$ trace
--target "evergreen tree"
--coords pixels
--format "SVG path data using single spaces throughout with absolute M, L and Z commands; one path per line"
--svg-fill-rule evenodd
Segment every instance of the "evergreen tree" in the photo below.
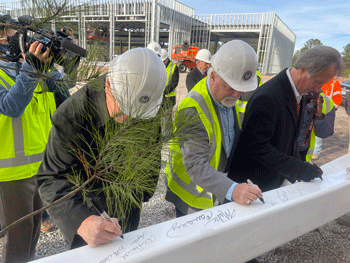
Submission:
M 348 77 L 350 73 L 350 44 L 347 44 L 344 48 L 343 52 L 341 53 L 342 55 L 343 60 L 345 69 L 344 70 L 344 76 Z
M 294 64 L 299 57 L 300 56 L 308 50 L 314 47 L 321 45 L 323 45 L 321 41 L 318 39 L 309 39 L 300 50 L 297 50 L 294 54 L 292 64 L 293 66 Z

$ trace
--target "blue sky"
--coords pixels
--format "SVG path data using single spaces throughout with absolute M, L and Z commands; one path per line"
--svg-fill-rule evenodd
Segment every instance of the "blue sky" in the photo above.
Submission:
M 273 12 L 277 14 L 281 19 L 296 35 L 296 40 L 295 51 L 303 47 L 306 41 L 312 38 L 317 38 L 325 45 L 331 46 L 342 52 L 344 47 L 350 43 L 350 0 L 296 0 L 292 1 L 284 0 L 232 0 L 228 1 L 220 0 L 177 0 L 182 3 L 194 8 L 196 15 L 203 14 L 224 14 L 247 13 L 258 13 Z M 0 0 L 1 3 L 13 1 Z
M 276 13 L 287 26 L 293 31 L 296 36 L 296 40 L 295 51 L 303 47 L 306 41 L 312 38 L 317 38 L 325 45 L 331 46 L 342 52 L 345 45 L 350 44 L 350 0 L 327 1 L 309 0 L 298 0 L 292 1 L 280 0 L 276 1 L 250 0 L 233 0 L 229 1 L 199 0 L 178 0 L 181 2 L 195 9 L 195 14 L 224 14 L 247 13 L 260 13 L 271 12 Z

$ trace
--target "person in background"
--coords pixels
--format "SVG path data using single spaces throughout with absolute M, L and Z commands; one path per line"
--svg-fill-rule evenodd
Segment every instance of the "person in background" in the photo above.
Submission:
M 255 90 L 252 91 L 243 93 L 236 103 L 235 107 L 238 114 L 239 124 L 241 128 L 242 126 L 242 125 L 247 104 L 252 95 L 254 94 Z M 263 84 L 262 77 L 259 71 L 257 70 L 256 69 L 256 74 L 258 83 L 258 87 L 259 87 Z
M 350 153 L 350 92 L 348 91 L 346 92 L 345 103 L 345 107 L 346 113 L 348 116 L 349 134 L 349 142 L 348 153 Z
M 189 72 L 186 78 L 186 86 L 189 93 L 193 87 L 202 79 L 205 77 L 208 70 L 211 64 L 211 54 L 209 50 L 205 49 L 200 49 L 195 58 L 196 60 L 196 67 Z
M 165 86 L 163 101 L 161 106 L 161 110 L 166 112 L 165 117 L 163 120 L 162 129 L 164 138 L 167 138 L 171 133 L 173 129 L 173 123 L 172 114 L 173 108 L 176 103 L 176 88 L 179 82 L 179 70 L 177 65 L 171 61 L 170 61 L 168 53 L 165 49 L 161 49 L 161 58 L 165 66 L 167 72 L 167 76 L 166 87 Z
M 72 38 L 73 43 L 77 45 L 78 43 L 74 36 L 74 32 L 72 28 L 69 28 L 69 32 L 68 32 L 70 37 Z
M 337 110 L 340 105 L 342 101 L 342 93 L 340 84 L 338 80 L 334 77 L 327 83 L 326 83 L 322 86 L 322 90 L 324 94 L 330 98 L 334 103 L 335 110 Z M 315 147 L 312 157 L 313 160 L 317 160 L 319 157 L 320 153 L 322 149 L 322 137 L 320 137 L 316 136 Z
M 301 160 L 309 162 L 312 158 L 315 145 L 315 137 L 326 138 L 332 136 L 334 132 L 335 114 L 336 109 L 332 100 L 321 92 L 320 94 L 316 93 L 311 96 L 307 96 L 304 117 L 302 123 L 302 125 L 298 139 L 298 149 L 301 159 Z
M 109 242 L 122 234 L 122 226 L 125 233 L 138 229 L 141 210 L 135 203 L 141 205 L 143 201 L 147 201 L 155 190 L 158 181 L 161 162 L 160 148 L 153 149 L 154 145 L 159 145 L 161 132 L 157 116 L 163 97 L 163 92 L 166 82 L 166 71 L 164 65 L 158 56 L 152 51 L 146 48 L 136 48 L 127 51 L 111 61 L 108 74 L 90 82 L 75 93 L 60 106 L 52 117 L 52 127 L 42 163 L 39 168 L 37 174 L 40 195 L 45 206 L 70 193 L 74 184 L 68 180 L 70 175 L 80 173 L 83 181 L 88 180 L 89 174 L 86 170 L 86 163 L 91 164 L 95 170 L 98 161 L 94 157 L 112 153 L 115 158 L 121 157 L 127 159 L 118 166 L 124 171 L 123 175 L 135 180 L 136 175 L 142 178 L 143 187 L 139 186 L 143 190 L 147 187 L 148 191 L 138 192 L 139 197 L 135 197 L 134 192 L 128 192 L 129 196 L 121 199 L 117 196 L 107 196 L 103 190 L 105 185 L 103 179 L 94 181 L 89 187 L 90 192 L 89 196 L 84 196 L 83 191 L 79 191 L 72 196 L 60 203 L 47 209 L 64 236 L 70 247 L 75 248 L 85 245 L 96 246 Z M 123 129 L 123 133 L 132 129 L 136 140 L 117 143 L 104 152 L 99 145 L 110 142 L 116 132 Z M 108 210 L 107 201 L 113 202 L 112 207 L 128 208 L 124 215 L 124 224 L 119 225 L 118 215 L 114 209 Z M 103 219 L 95 208 L 92 200 L 99 203 L 111 216 L 113 222 Z M 132 164 L 135 155 L 148 161 Z M 109 172 L 114 178 L 118 178 L 119 174 L 112 167 Z M 86 162 L 82 161 L 81 156 L 77 153 L 82 153 Z M 140 149 L 146 151 L 141 156 Z M 132 168 L 129 172 L 129 161 Z M 125 126 L 131 122 L 133 126 Z
M 169 59 L 169 57 L 168 53 L 165 49 L 161 49 L 161 58 L 165 66 L 167 73 L 167 79 L 166 86 L 164 92 L 163 104 L 167 109 L 172 110 L 174 105 L 176 104 L 176 88 L 179 82 L 179 71 L 178 66 Z
M 152 42 L 148 44 L 147 47 L 149 49 L 155 52 L 158 56 L 159 57 L 161 57 L 161 46 L 156 42 Z
M 0 136 L 3 141 L 0 152 L 0 222 L 3 229 L 18 219 L 31 213 L 36 210 L 41 208 L 42 204 L 38 191 L 35 174 L 41 162 L 51 126 L 51 117 L 56 109 L 53 93 L 46 90 L 69 94 L 68 90 L 63 90 L 56 84 L 55 79 L 61 79 L 65 76 L 56 70 L 50 72 L 50 79 L 43 81 L 47 87 L 42 87 L 37 74 L 45 75 L 53 58 L 49 54 L 49 48 L 42 52 L 43 44 L 37 41 L 31 44 L 27 53 L 23 55 L 20 50 L 16 30 L 11 28 L 12 18 L 8 15 L 0 14 L 0 43 L 2 50 L 13 51 L 0 53 Z M 17 263 L 31 261 L 35 256 L 35 249 L 40 233 L 41 213 L 7 230 L 4 237 L 2 252 L 2 262 L 8 263 L 13 262 Z M 9 42 L 12 45 L 10 49 Z
M 249 179 L 260 187 L 261 191 L 266 191 L 278 188 L 284 184 L 293 183 L 297 181 L 310 181 L 321 176 L 323 172 L 317 165 L 301 161 L 297 147 L 297 141 L 305 110 L 306 100 L 305 96 L 312 92 L 319 93 L 323 84 L 328 82 L 341 71 L 343 66 L 341 55 L 336 49 L 326 46 L 317 46 L 307 51 L 297 59 L 294 67 L 285 69 L 276 76 L 261 86 L 253 95 L 248 103 L 242 126 L 242 134 L 237 144 L 236 151 L 232 153 L 227 167 L 228 177 L 237 182 L 245 182 Z
M 238 184 L 227 177 L 224 171 L 230 153 L 239 139 L 240 130 L 234 105 L 243 92 L 255 90 L 258 86 L 256 75 L 257 57 L 253 48 L 243 41 L 239 40 L 226 42 L 212 58 L 212 67 L 209 71 L 209 75 L 197 83 L 190 93 L 183 99 L 177 109 L 175 120 L 175 128 L 179 128 L 185 123 L 187 128 L 179 130 L 179 138 L 171 142 L 169 155 L 166 168 L 168 190 L 165 199 L 175 205 L 177 217 L 192 213 L 231 201 L 247 205 L 262 196 L 260 189 L 244 183 Z

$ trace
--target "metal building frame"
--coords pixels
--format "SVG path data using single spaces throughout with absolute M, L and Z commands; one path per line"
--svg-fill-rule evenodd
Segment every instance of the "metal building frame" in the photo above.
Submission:
M 286 67 L 291 66 L 296 38 L 295 34 L 291 31 L 275 13 L 226 14 L 204 15 L 194 15 L 194 9 L 174 0 L 68 0 L 68 4 L 61 19 L 76 29 L 78 44 L 84 48 L 88 46 L 87 32 L 89 25 L 93 24 L 105 32 L 109 32 L 109 38 L 104 42 L 109 51 L 106 60 L 112 59 L 116 54 L 116 48 L 119 44 L 121 53 L 123 45 L 129 49 L 133 46 L 145 46 L 149 43 L 154 41 L 171 50 L 176 45 L 182 44 L 185 40 L 200 48 L 207 48 L 214 52 L 224 43 L 233 39 L 241 39 L 250 44 L 256 51 L 259 59 L 258 64 L 262 74 L 274 74 Z M 18 1 L 0 4 L 0 11 L 12 14 L 14 18 L 27 14 L 37 17 L 41 17 L 40 11 L 34 6 L 32 1 Z M 53 21 L 51 26 L 54 31 L 57 26 Z
M 252 13 L 250 14 L 200 15 L 194 16 L 194 22 L 192 30 L 191 44 L 203 48 L 210 49 L 216 52 L 219 42 L 224 43 L 233 39 L 239 39 L 243 40 L 252 46 L 257 51 L 259 70 L 264 74 L 276 74 L 284 68 L 291 66 L 296 38 L 295 34 L 291 31 L 275 13 Z

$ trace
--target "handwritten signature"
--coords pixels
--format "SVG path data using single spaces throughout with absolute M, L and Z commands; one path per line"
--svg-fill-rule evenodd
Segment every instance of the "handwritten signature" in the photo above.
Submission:
M 180 224 L 177 222 L 174 223 L 171 228 L 167 231 L 166 235 L 171 238 L 174 238 L 186 235 L 189 231 L 184 230 L 200 224 L 203 222 L 205 227 L 209 225 L 209 224 L 218 223 L 222 223 L 227 221 L 230 220 L 235 217 L 236 213 L 235 209 L 228 209 L 223 211 L 219 210 L 217 214 L 214 215 L 212 211 L 207 210 L 203 211 L 203 213 L 188 221 L 184 223 Z
M 152 235 L 150 237 L 146 237 L 146 232 L 142 232 L 144 233 L 141 235 L 137 235 L 137 238 L 129 245 L 133 245 L 133 247 L 126 252 L 126 253 L 122 255 L 122 258 L 127 259 L 129 256 L 129 254 L 138 250 L 142 250 L 141 251 L 145 249 L 145 246 L 155 242 L 156 240 L 156 236 Z
M 136 239 L 129 244 L 128 246 L 124 246 L 124 245 L 119 246 L 117 250 L 113 251 L 114 252 L 103 259 L 103 260 L 99 261 L 99 263 L 106 263 L 113 260 L 113 259 L 118 257 L 121 258 L 126 259 L 134 252 L 140 250 L 144 250 L 146 247 L 148 245 L 155 242 L 156 240 L 156 236 L 152 235 L 150 236 L 146 236 L 146 232 L 144 232 L 140 235 L 137 235 Z

